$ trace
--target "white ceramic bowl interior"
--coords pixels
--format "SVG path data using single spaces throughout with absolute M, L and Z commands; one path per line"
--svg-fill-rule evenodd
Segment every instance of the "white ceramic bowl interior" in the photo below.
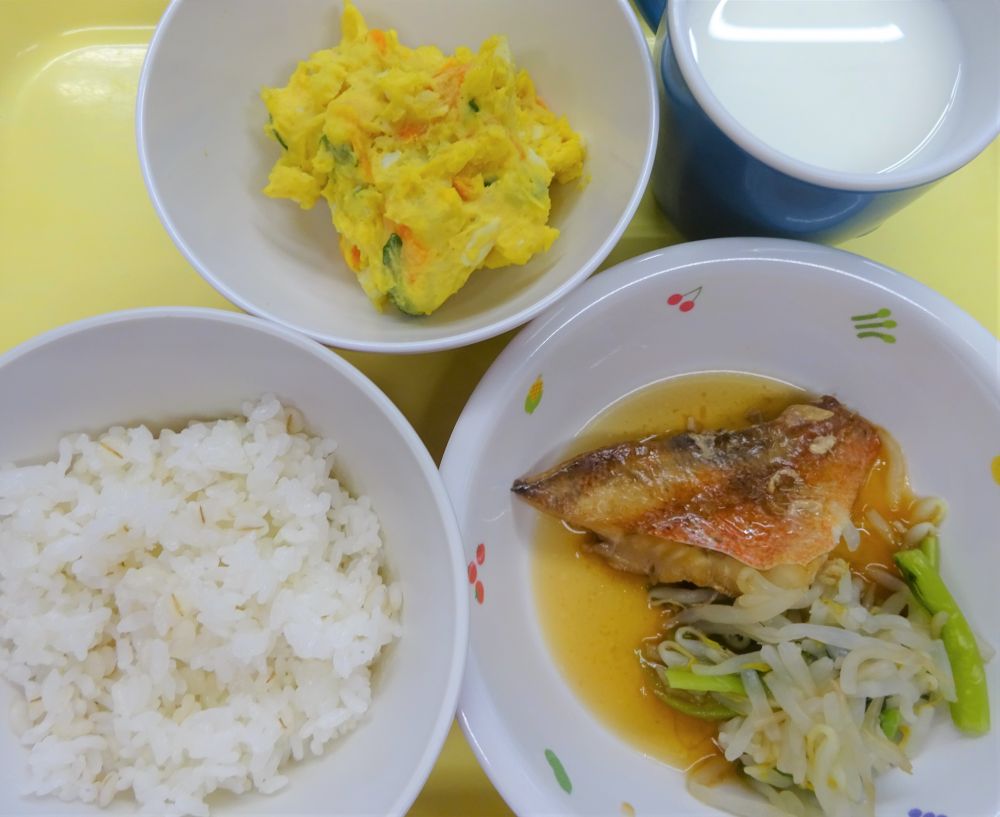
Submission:
M 374 681 L 374 698 L 365 722 L 322 757 L 292 768 L 289 787 L 274 796 L 220 797 L 215 814 L 402 815 L 416 797 L 432 767 L 452 721 L 466 649 L 468 608 L 457 528 L 437 470 L 419 438 L 391 402 L 357 370 L 320 345 L 250 317 L 208 310 L 160 309 L 110 314 L 51 332 L 0 358 L 0 461 L 40 461 L 54 457 L 59 436 L 74 431 L 98 432 L 114 424 L 149 423 L 157 427 L 178 427 L 193 419 L 209 419 L 237 414 L 243 401 L 269 391 L 302 410 L 309 430 L 338 439 L 338 468 L 349 491 L 370 495 L 383 527 L 388 574 L 402 583 L 404 635 L 380 658 Z M 98 808 L 17 796 L 27 755 L 7 726 L 6 715 L 0 717 L 0 815 L 98 814 Z M 0 682 L 0 713 L 8 710 L 11 689 Z M 126 803 L 114 811 L 134 812 Z
M 523 267 L 481 272 L 432 316 L 414 319 L 391 309 L 378 314 L 341 258 L 325 202 L 304 213 L 292 201 L 267 199 L 261 192 L 280 149 L 264 132 L 267 113 L 258 95 L 263 86 L 284 86 L 299 60 L 339 42 L 341 2 L 325 0 L 174 0 L 155 33 L 140 82 L 137 116 L 140 161 L 153 202 L 170 235 L 195 268 L 226 297 L 243 308 L 335 346 L 372 351 L 412 352 L 460 346 L 501 333 L 529 319 L 591 273 L 611 250 L 633 214 L 649 178 L 657 129 L 657 100 L 650 56 L 635 16 L 624 0 L 588 4 L 584 14 L 576 1 L 486 0 L 368 0 L 358 5 L 371 27 L 396 28 L 405 45 L 434 44 L 448 52 L 461 44 L 475 48 L 491 34 L 507 34 L 516 64 L 529 70 L 546 102 L 587 138 L 589 185 L 554 185 L 552 222 L 562 233 L 551 250 Z
M 952 508 L 942 531 L 943 573 L 974 625 L 997 646 L 996 579 L 1000 572 L 1000 486 L 991 474 L 991 461 L 1000 454 L 1000 395 L 996 341 L 967 315 L 918 283 L 862 258 L 819 246 L 761 239 L 729 239 L 676 246 L 624 263 L 597 276 L 523 330 L 484 377 L 457 424 L 441 467 L 457 513 L 469 562 L 481 542 L 487 555 L 477 572 L 485 587 L 484 602 L 472 604 L 469 660 L 460 703 L 460 719 L 497 789 L 518 814 L 619 815 L 625 802 L 639 815 L 714 815 L 686 794 L 682 773 L 640 752 L 608 729 L 574 694 L 553 660 L 537 617 L 532 582 L 532 538 L 538 514 L 509 493 L 513 479 L 556 463 L 574 435 L 607 406 L 634 390 L 675 375 L 723 369 L 759 373 L 835 396 L 893 433 L 904 449 L 916 491 L 944 496 Z M 961 737 L 943 713 L 911 776 L 892 772 L 878 782 L 878 815 L 926 813 L 983 817 L 1000 808 L 1000 728 L 979 740 Z M 883 329 L 896 342 L 858 335 L 851 317 L 889 309 L 896 326 Z M 558 784 L 544 751 L 557 755 L 573 787 L 570 794 Z M 1000 661 L 987 669 L 993 707 L 1000 710 Z M 524 397 L 539 376 L 543 383 L 541 400 L 529 415 Z M 667 301 L 676 292 L 696 301 L 686 313 Z

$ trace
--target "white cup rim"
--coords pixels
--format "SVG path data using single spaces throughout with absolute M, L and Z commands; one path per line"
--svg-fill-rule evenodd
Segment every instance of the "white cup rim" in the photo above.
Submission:
M 930 162 L 921 163 L 884 173 L 857 173 L 832 170 L 796 159 L 770 146 L 755 136 L 726 110 L 699 70 L 688 39 L 682 35 L 681 21 L 686 3 L 681 0 L 668 0 L 662 25 L 666 26 L 671 48 L 686 84 L 698 104 L 712 122 L 741 149 L 764 164 L 792 178 L 824 188 L 862 193 L 880 193 L 913 189 L 935 182 L 956 171 L 974 159 L 1000 135 L 1000 97 L 998 97 L 990 124 L 979 131 L 976 137 L 960 142 L 957 149 Z M 662 81 L 661 55 L 657 53 L 656 67 Z

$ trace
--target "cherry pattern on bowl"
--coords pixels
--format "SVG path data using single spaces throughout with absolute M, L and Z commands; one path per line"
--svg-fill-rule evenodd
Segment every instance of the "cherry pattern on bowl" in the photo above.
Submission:
M 695 302 L 704 288 L 700 286 L 685 293 L 674 293 L 669 296 L 667 300 L 667 304 L 673 307 L 677 307 L 680 312 L 685 313 L 690 311 L 695 307 Z
M 480 575 L 479 568 L 484 564 L 485 560 L 486 551 L 484 543 L 479 543 L 476 548 L 474 560 L 469 562 L 467 568 L 467 573 L 469 584 L 472 585 L 475 599 L 480 605 L 484 603 L 485 597 L 484 585 Z

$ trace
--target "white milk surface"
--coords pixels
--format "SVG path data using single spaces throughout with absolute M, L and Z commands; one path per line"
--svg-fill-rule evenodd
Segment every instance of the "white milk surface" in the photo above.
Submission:
M 962 53 L 958 30 L 944 0 L 691 0 L 686 32 L 703 76 L 723 107 L 758 139 L 790 157 L 829 170 L 859 173 L 889 172 L 919 157 L 945 122 L 960 85 Z

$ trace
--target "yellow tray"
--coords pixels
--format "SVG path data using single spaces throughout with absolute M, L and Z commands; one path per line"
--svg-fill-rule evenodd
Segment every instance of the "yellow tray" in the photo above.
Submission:
M 149 38 L 165 5 L 164 0 L 0 0 L 0 351 L 58 325 L 100 312 L 151 305 L 194 305 L 233 308 L 190 269 L 158 223 L 140 178 L 134 136 L 134 100 L 139 72 Z M 974 162 L 950 178 L 873 233 L 841 245 L 915 277 L 953 299 L 997 335 L 1000 325 L 1000 140 Z M 438 460 L 469 393 L 511 336 L 507 335 L 469 348 L 408 358 L 355 353 L 343 355 L 367 373 L 405 413 Z M 458 730 L 454 728 L 430 779 L 410 813 L 414 817 L 497 817 L 511 814 L 480 769 Z M 605 266 L 680 240 L 648 196 Z M 418 391 L 410 387 L 415 380 L 426 385 Z

